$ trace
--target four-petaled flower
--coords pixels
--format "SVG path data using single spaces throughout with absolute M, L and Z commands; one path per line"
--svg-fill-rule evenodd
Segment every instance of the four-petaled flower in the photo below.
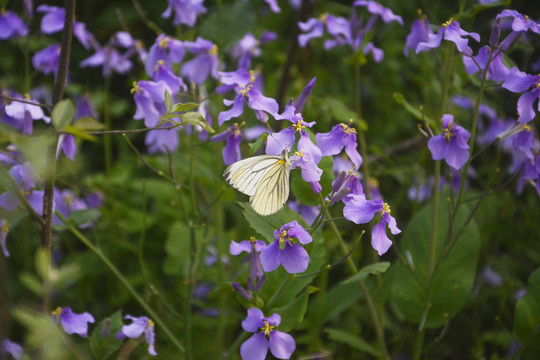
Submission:
M 240 350 L 242 360 L 265 360 L 269 348 L 273 356 L 279 359 L 289 359 L 296 348 L 296 344 L 292 336 L 286 333 L 276 330 L 276 327 L 281 323 L 281 318 L 279 314 L 275 313 L 268 317 L 264 317 L 263 312 L 257 308 L 249 308 L 247 317 L 242 322 L 242 328 L 246 331 L 254 333 L 251 337 L 242 344 Z
M 312 237 L 296 220 L 282 226 L 279 230 L 274 230 L 274 242 L 269 245 L 261 251 L 261 261 L 263 268 L 267 273 L 278 268 L 281 264 L 288 273 L 299 273 L 303 272 L 307 269 L 309 261 L 309 256 L 306 250 L 300 244 L 304 245 L 312 242 Z
M 228 166 L 237 161 L 241 160 L 240 145 L 243 137 L 240 128 L 244 123 L 239 124 L 235 123 L 223 132 L 219 134 L 213 136 L 209 139 L 214 142 L 217 142 L 225 140 L 226 144 L 222 151 L 223 160 L 224 164 Z
M 462 127 L 455 124 L 454 121 L 453 115 L 448 114 L 444 114 L 442 118 L 443 125 L 443 129 L 442 133 L 429 139 L 428 146 L 434 160 L 440 160 L 444 159 L 448 165 L 457 170 L 460 170 L 462 166 L 466 163 L 470 155 L 468 142 L 470 137 L 470 133 Z
M 61 323 L 62 328 L 70 335 L 75 333 L 83 337 L 87 337 L 88 333 L 88 323 L 94 323 L 95 321 L 92 315 L 87 312 L 80 314 L 73 313 L 71 309 L 66 307 L 65 308 L 59 307 L 52 312 L 52 316 L 53 320 L 57 323 Z
M 134 317 L 127 314 L 124 318 L 132 321 L 132 323 L 128 325 L 123 325 L 121 330 L 116 335 L 116 339 L 133 338 L 138 338 L 144 333 L 146 342 L 148 343 L 148 353 L 153 356 L 158 355 L 154 348 L 155 337 L 154 330 L 154 322 L 147 317 L 144 316 L 140 317 Z
M 502 86 L 511 92 L 522 93 L 517 103 L 517 111 L 519 115 L 518 122 L 523 123 L 529 122 L 535 117 L 535 113 L 533 105 L 536 100 L 540 98 L 540 75 L 530 75 L 519 70 L 518 68 L 514 67 L 507 76 Z
M 442 39 L 444 39 L 455 43 L 458 51 L 467 55 L 472 55 L 472 49 L 467 45 L 469 40 L 462 37 L 464 36 L 468 36 L 479 42 L 481 37 L 476 33 L 470 33 L 460 28 L 460 24 L 452 19 L 442 24 L 442 26 L 436 34 L 432 34 L 428 33 L 428 41 L 419 42 L 416 47 L 416 53 L 433 48 L 439 47 Z
M 331 131 L 327 133 L 318 133 L 316 136 L 318 146 L 321 150 L 323 156 L 336 155 L 340 153 L 344 147 L 346 153 L 354 164 L 357 170 L 362 164 L 362 158 L 357 149 L 357 144 L 356 129 L 347 124 L 342 123 L 333 127 Z
M 343 210 L 343 214 L 346 219 L 357 224 L 367 223 L 372 220 L 375 215 L 378 214 L 382 215 L 380 222 L 373 226 L 371 243 L 373 248 L 377 251 L 379 255 L 385 254 L 392 244 L 386 233 L 386 226 L 387 224 L 392 234 L 397 236 L 401 231 L 397 226 L 395 218 L 390 215 L 391 211 L 389 205 L 381 200 L 367 200 L 363 195 L 348 195 L 350 201 L 347 201 Z

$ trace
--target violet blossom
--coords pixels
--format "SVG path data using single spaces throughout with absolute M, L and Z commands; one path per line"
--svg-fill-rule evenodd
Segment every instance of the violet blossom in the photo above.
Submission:
M 53 44 L 40 51 L 36 52 L 32 58 L 32 64 L 36 70 L 41 72 L 46 75 L 52 73 L 56 76 L 57 71 L 60 58 L 60 44 L 56 43 L 58 44 Z
M 148 353 L 153 356 L 158 355 L 154 348 L 155 336 L 154 329 L 155 325 L 154 322 L 145 316 L 139 317 L 134 317 L 127 314 L 124 318 L 132 321 L 132 323 L 128 325 L 123 325 L 121 330 L 116 334 L 116 338 L 120 340 L 126 338 L 139 338 L 144 332 L 145 339 L 148 345 Z
M 206 13 L 206 9 L 203 4 L 205 0 L 168 0 L 168 6 L 161 16 L 164 18 L 170 18 L 174 12 L 173 26 L 177 26 L 181 24 L 191 27 L 195 25 L 198 15 Z
M 381 200 L 367 200 L 363 195 L 348 195 L 349 199 L 343 210 L 343 214 L 346 219 L 357 224 L 362 224 L 370 222 L 376 214 L 382 215 L 380 222 L 373 226 L 371 243 L 372 247 L 377 251 L 380 256 L 386 253 L 392 244 L 386 233 L 386 227 L 387 225 L 393 235 L 398 235 L 401 231 L 397 226 L 395 218 L 390 215 L 391 211 L 389 205 Z
M 307 252 L 300 244 L 304 245 L 312 242 L 312 237 L 296 220 L 282 226 L 279 230 L 274 230 L 274 241 L 261 251 L 261 261 L 264 271 L 269 272 L 277 269 L 281 264 L 289 274 L 304 272 L 308 268 L 309 256 Z
M 469 56 L 464 55 L 463 60 L 466 70 L 470 75 L 474 74 L 480 70 L 480 77 L 483 71 L 487 70 L 486 75 L 486 79 L 490 79 L 497 82 L 504 81 L 508 75 L 510 71 L 503 63 L 502 50 L 498 49 L 494 49 L 488 45 L 481 47 L 474 59 Z
M 87 337 L 88 333 L 88 323 L 94 323 L 95 321 L 92 315 L 87 312 L 80 314 L 73 313 L 71 309 L 66 307 L 65 308 L 57 307 L 52 313 L 52 318 L 56 323 L 60 323 L 63 329 L 70 335 L 75 333 L 83 337 Z
M 257 308 L 249 308 L 247 317 L 242 322 L 242 328 L 246 331 L 254 333 L 251 337 L 242 344 L 240 350 L 242 360 L 263 360 L 265 359 L 269 349 L 273 356 L 279 359 L 289 359 L 296 348 L 296 344 L 293 338 L 289 334 L 278 331 L 276 328 L 281 322 L 281 318 L 279 314 L 275 313 L 268 317 L 265 317 L 262 311 Z
M 209 75 L 217 79 L 218 73 L 219 60 L 218 57 L 218 47 L 213 43 L 198 36 L 195 42 L 184 42 L 184 46 L 188 52 L 197 55 L 194 59 L 184 63 L 181 69 L 181 74 L 189 79 L 188 80 L 196 84 L 200 84 L 205 81 Z
M 411 26 L 411 31 L 408 35 L 406 39 L 406 44 L 404 48 L 404 53 L 407 57 L 410 49 L 414 50 L 417 53 L 429 50 L 429 48 L 424 48 L 418 51 L 418 44 L 423 43 L 427 43 L 433 34 L 430 24 L 425 15 L 422 15 L 420 19 L 415 20 Z
M 161 33 L 156 39 L 155 43 L 151 47 L 146 58 L 145 65 L 145 70 L 148 76 L 152 76 L 156 65 L 159 60 L 163 60 L 165 63 L 172 64 L 180 63 L 183 59 L 185 54 L 184 43 L 181 41 L 165 35 Z
M 131 91 L 134 96 L 134 100 L 137 107 L 136 112 L 134 115 L 134 119 L 138 120 L 143 119 L 146 127 L 156 127 L 160 121 L 161 116 L 166 114 L 167 110 L 165 106 L 164 98 L 165 90 L 169 90 L 167 84 L 161 80 L 157 82 L 142 80 L 143 81 L 134 82 Z
M 328 44 L 329 48 L 338 44 L 345 44 L 350 42 L 351 33 L 350 32 L 350 24 L 348 20 L 342 17 L 337 17 L 326 13 L 317 18 L 311 18 L 304 22 L 298 22 L 299 29 L 305 33 L 298 36 L 298 42 L 301 47 L 305 47 L 311 39 L 318 38 L 323 36 L 325 27 L 327 32 L 331 35 L 333 40 Z M 324 48 L 328 48 L 326 44 Z
M 270 31 L 264 31 L 258 40 L 253 34 L 249 33 L 244 36 L 240 41 L 234 45 L 231 51 L 232 56 L 238 60 L 237 68 L 249 70 L 251 67 L 251 62 L 252 58 L 260 56 L 261 52 L 260 46 L 265 44 L 276 39 L 278 34 Z
M 148 153 L 150 154 L 174 152 L 178 148 L 179 142 L 179 132 L 182 127 L 174 127 L 167 130 L 152 130 L 147 133 L 145 137 L 145 146 L 146 144 Z M 171 124 L 164 124 L 160 126 L 164 128 L 172 126 Z
M 250 275 L 247 280 L 247 290 L 237 283 L 233 283 L 233 287 L 240 295 L 249 300 L 253 297 L 253 292 L 258 292 L 265 282 L 266 278 L 262 270 L 260 255 L 260 252 L 266 247 L 266 243 L 261 240 L 256 240 L 255 237 L 250 237 L 250 240 L 245 240 L 238 243 L 232 240 L 229 249 L 230 255 L 238 255 L 244 252 L 250 254 L 250 260 L 251 268 Z
M 23 355 L 23 348 L 18 344 L 7 339 L 3 339 L 0 343 L 0 357 L 1 357 L 6 354 L 10 354 L 15 360 L 21 360 Z
M 24 22 L 20 18 L 17 14 L 9 10 L 2 8 L 0 11 L 0 40 L 4 40 L 12 38 L 16 38 L 22 36 L 26 36 L 28 33 L 28 28 Z
M 50 118 L 46 116 L 43 111 L 39 106 L 21 102 L 17 101 L 12 101 L 11 103 L 5 106 L 4 110 L 6 115 L 12 118 L 16 123 L 12 125 L 18 130 L 22 130 L 22 134 L 28 135 L 32 134 L 33 130 L 33 122 L 36 120 L 43 120 L 47 123 L 50 123 Z M 30 99 L 29 95 L 25 95 L 25 100 L 32 102 L 36 102 L 34 99 Z M 22 98 L 18 96 L 16 97 Z
M 457 170 L 461 169 L 464 164 L 466 163 L 470 155 L 468 142 L 471 134 L 461 126 L 455 124 L 453 115 L 448 114 L 444 114 L 442 118 L 443 125 L 443 129 L 442 133 L 429 139 L 428 146 L 434 160 L 440 160 L 444 159 L 448 165 Z
M 337 155 L 345 148 L 346 153 L 354 164 L 357 170 L 362 164 L 362 158 L 357 149 L 356 129 L 347 124 L 341 123 L 342 124 L 335 125 L 329 133 L 320 133 L 316 134 L 316 138 L 318 146 L 321 150 L 323 156 Z
M 540 97 L 540 75 L 530 75 L 521 71 L 517 67 L 513 67 L 501 86 L 512 92 L 518 93 L 522 93 L 517 102 L 517 111 L 519 115 L 518 122 L 522 123 L 526 123 L 534 119 L 535 113 L 533 105 Z
M 439 47 L 442 39 L 444 39 L 455 43 L 459 52 L 463 53 L 466 55 L 472 55 L 472 49 L 467 45 L 469 40 L 462 37 L 468 36 L 478 42 L 480 41 L 480 36 L 476 33 L 470 33 L 460 28 L 460 24 L 456 21 L 451 19 L 444 23 L 437 33 L 437 34 L 428 34 L 428 40 L 426 41 L 419 42 L 416 47 L 416 53 L 426 50 Z
M 214 142 L 217 142 L 225 140 L 226 144 L 222 151 L 223 161 L 226 166 L 230 165 L 235 162 L 241 160 L 240 145 L 242 138 L 242 134 L 240 128 L 243 124 L 235 123 L 223 132 L 219 134 L 213 136 L 209 139 Z

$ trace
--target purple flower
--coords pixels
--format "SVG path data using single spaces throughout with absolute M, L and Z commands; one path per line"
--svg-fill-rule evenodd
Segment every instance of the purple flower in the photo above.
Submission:
M 173 64 L 182 62 L 185 53 L 184 44 L 179 40 L 178 40 L 162 34 L 157 37 L 155 42 L 150 49 L 145 62 L 145 70 L 148 76 L 152 76 L 156 65 L 159 60 L 162 60 L 166 63 Z
M 231 52 L 232 56 L 236 59 L 238 59 L 238 63 L 237 68 L 249 70 L 251 67 L 251 62 L 252 58 L 260 56 L 261 52 L 260 46 L 277 38 L 277 34 L 273 32 L 269 31 L 264 31 L 259 40 L 253 35 L 250 33 L 246 34 L 239 42 L 234 45 Z
M 440 43 L 443 38 L 456 44 L 458 51 L 467 55 L 472 55 L 472 49 L 468 45 L 468 39 L 464 39 L 463 36 L 469 36 L 479 43 L 481 37 L 476 33 L 470 33 L 460 28 L 460 24 L 454 20 L 450 19 L 442 25 L 437 34 L 428 33 L 428 41 L 419 42 L 416 47 L 416 53 L 433 48 L 439 47 Z
M 168 130 L 152 130 L 147 133 L 145 139 L 145 144 L 148 148 L 148 154 L 162 153 L 173 152 L 178 148 L 179 142 L 179 135 L 180 127 L 175 127 Z M 170 126 L 170 124 L 165 124 L 161 127 L 166 127 Z
M 470 155 L 468 141 L 470 137 L 470 133 L 461 126 L 455 125 L 453 115 L 448 114 L 444 114 L 442 118 L 443 126 L 442 134 L 430 138 L 428 142 L 428 147 L 432 154 L 433 160 L 440 160 L 444 159 L 448 165 L 457 170 L 459 170 L 467 161 Z
M 317 165 L 314 161 L 312 155 L 308 152 L 305 153 L 301 150 L 296 152 L 291 158 L 291 168 L 301 168 L 301 173 L 302 179 L 307 182 L 312 183 L 320 181 L 323 171 Z
M 170 18 L 174 9 L 174 16 L 173 25 L 176 26 L 183 24 L 191 27 L 195 24 L 198 15 L 206 13 L 206 9 L 203 5 L 204 0 L 168 0 L 169 5 L 165 11 L 162 15 L 163 18 Z
M 158 60 L 155 67 L 154 72 L 152 77 L 156 81 L 163 81 L 168 87 L 169 91 L 172 95 L 176 94 L 180 92 L 180 90 L 187 91 L 187 86 L 184 82 L 182 78 L 175 75 L 170 64 L 166 63 L 162 60 Z
M 321 150 L 323 156 L 338 155 L 345 147 L 345 151 L 358 170 L 362 163 L 362 158 L 357 149 L 356 129 L 346 124 L 342 123 L 333 127 L 329 133 L 320 133 L 316 134 L 316 138 L 318 146 Z
M 256 240 L 255 237 L 250 237 L 250 240 L 245 240 L 238 243 L 232 240 L 229 249 L 230 255 L 238 255 L 243 252 L 247 252 L 250 256 L 251 269 L 250 276 L 247 281 L 249 291 L 258 291 L 264 283 L 265 277 L 261 267 L 260 252 L 266 247 L 266 243 L 261 240 Z M 244 294 L 248 292 L 238 284 L 234 287 L 243 297 L 251 298 L 251 294 L 247 297 Z
M 28 29 L 25 23 L 19 18 L 17 14 L 11 11 L 2 8 L 0 11 L 0 39 L 5 40 L 10 38 L 14 38 L 27 35 Z
M 247 103 L 248 107 L 265 115 L 262 119 L 261 114 L 257 114 L 262 121 L 269 119 L 264 112 L 276 117 L 279 109 L 277 101 L 272 98 L 266 97 L 262 94 L 256 85 L 256 79 L 253 72 L 243 69 L 233 72 L 220 72 L 222 86 L 217 89 L 218 93 L 226 91 L 234 88 L 237 94 L 233 101 L 225 99 L 223 101 L 226 106 L 232 105 L 231 109 L 221 112 L 218 116 L 218 123 L 220 126 L 229 119 L 238 117 L 244 112 L 244 103 Z
M 185 47 L 191 54 L 198 54 L 195 58 L 183 64 L 181 71 L 182 76 L 186 76 L 188 79 L 196 84 L 200 84 L 206 80 L 209 75 L 217 79 L 219 62 L 218 57 L 218 47 L 210 41 L 197 36 L 196 42 L 184 42 Z
M 522 32 L 531 31 L 537 34 L 540 34 L 540 25 L 527 16 L 520 13 L 515 10 L 504 9 L 501 13 L 497 15 L 497 19 L 511 17 L 509 18 L 513 18 L 512 25 L 512 30 L 515 32 Z
M 403 21 L 400 15 L 395 15 L 391 9 L 383 7 L 380 3 L 374 1 L 358 0 L 353 3 L 353 7 L 365 6 L 369 12 L 375 15 L 380 16 L 385 23 L 389 23 L 393 21 L 397 22 L 401 25 L 403 25 Z
M 299 113 L 300 112 L 302 111 L 303 107 L 305 104 L 314 87 L 316 81 L 316 77 L 314 77 L 306 86 L 303 90 L 299 97 L 294 101 L 295 112 Z
M 5 114 L 12 118 L 17 122 L 13 126 L 18 130 L 22 130 L 22 133 L 26 135 L 32 134 L 33 128 L 33 121 L 36 120 L 43 119 L 46 123 L 50 123 L 50 118 L 46 117 L 42 110 L 39 106 L 29 104 L 16 101 L 12 101 L 10 104 L 5 106 Z M 35 100 L 30 99 L 29 94 L 24 97 L 29 101 L 35 102 Z
M 270 8 L 272 12 L 276 13 L 280 13 L 281 11 L 281 10 L 277 2 L 277 0 L 264 0 Z
M 489 67 L 487 69 L 487 75 L 486 79 L 491 79 L 497 82 L 505 80 L 510 71 L 503 63 L 502 52 L 500 49 L 496 49 L 494 55 L 490 46 L 486 45 L 479 49 L 478 55 L 474 57 L 474 61 L 470 56 L 463 55 L 463 62 L 468 73 L 472 75 L 479 71 L 479 70 L 484 71 L 489 63 Z
M 367 200 L 363 195 L 348 195 L 350 200 L 346 203 L 343 212 L 345 218 L 357 224 L 369 223 L 377 213 L 382 215 L 380 222 L 373 227 L 371 245 L 377 251 L 379 255 L 385 254 L 392 244 L 386 233 L 387 224 L 392 234 L 397 235 L 402 231 L 397 226 L 395 218 L 390 215 L 391 211 L 389 205 L 381 200 Z
M 494 287 L 497 287 L 502 285 L 503 284 L 503 280 L 502 276 L 493 270 L 490 266 L 487 266 L 482 270 L 481 275 L 485 282 Z
M 60 44 L 53 44 L 40 51 L 36 52 L 32 58 L 32 63 L 35 69 L 41 72 L 46 75 L 52 73 L 56 76 L 58 65 L 60 58 Z
M 359 174 L 354 170 L 346 171 L 341 171 L 332 183 L 332 191 L 329 197 L 330 205 L 342 200 L 347 203 L 349 200 L 348 194 L 360 195 L 364 195 L 363 187 L 359 180 Z
M 145 127 L 153 127 L 157 126 L 162 115 L 166 114 L 167 108 L 166 110 L 164 99 L 165 90 L 169 90 L 165 82 L 161 81 L 155 82 L 142 80 L 144 81 L 134 82 L 131 91 L 134 96 L 134 100 L 136 104 L 137 108 L 134 118 L 135 120 L 144 119 Z
M 298 43 L 304 48 L 311 39 L 321 37 L 323 36 L 325 26 L 328 33 L 332 36 L 332 40 L 329 43 L 325 44 L 325 48 L 328 49 L 336 45 L 338 45 L 350 43 L 351 35 L 351 26 L 348 20 L 342 17 L 338 17 L 328 14 L 323 14 L 317 19 L 313 18 L 309 19 L 305 22 L 299 22 L 298 25 L 301 30 L 306 33 L 298 35 Z
M 79 64 L 81 68 L 90 67 L 96 67 L 103 66 L 102 72 L 104 77 L 109 77 L 114 72 L 121 74 L 125 74 L 133 67 L 133 63 L 129 59 L 133 52 L 129 51 L 124 54 L 122 54 L 110 44 L 97 50 L 96 53 L 85 59 Z
M 45 5 L 40 5 L 36 10 L 41 13 L 45 13 L 42 19 L 41 26 L 41 31 L 46 34 L 51 34 L 62 30 L 64 26 L 65 9 L 60 7 Z M 86 25 L 75 20 L 73 34 L 86 49 L 90 49 L 90 47 L 96 43 L 94 36 L 86 30 Z
M 281 318 L 279 314 L 275 313 L 269 317 L 265 317 L 262 311 L 257 308 L 249 308 L 247 317 L 242 322 L 242 328 L 246 331 L 254 333 L 251 337 L 242 344 L 240 351 L 242 360 L 265 360 L 269 348 L 273 356 L 279 359 L 289 359 L 296 348 L 295 340 L 289 334 L 281 332 L 275 329 L 281 323 Z
M 10 354 L 15 360 L 19 360 L 22 359 L 23 353 L 23 349 L 19 344 L 12 342 L 11 341 L 7 339 L 3 339 L 0 343 L 0 355 Z
M 73 313 L 70 308 L 63 308 L 59 307 L 52 312 L 53 317 L 53 321 L 57 323 L 61 323 L 64 330 L 70 335 L 75 333 L 83 337 L 87 337 L 88 333 L 88 323 L 94 323 L 94 319 L 92 315 L 86 312 L 79 314 Z
M 222 151 L 223 160 L 225 165 L 230 165 L 235 162 L 241 160 L 240 145 L 242 138 L 242 134 L 240 130 L 240 126 L 244 124 L 235 123 L 223 132 L 211 137 L 210 140 L 214 142 L 217 142 L 225 140 L 226 144 Z
M 533 129 L 527 124 L 523 124 L 521 127 L 521 131 L 513 137 L 513 147 L 516 151 L 521 152 L 526 155 L 528 159 L 534 160 L 533 150 L 534 142 L 535 138 Z
M 506 79 L 502 85 L 503 87 L 512 92 L 518 93 L 522 93 L 517 103 L 517 111 L 519 115 L 518 122 L 522 123 L 526 123 L 535 118 L 535 112 L 533 106 L 535 101 L 540 98 L 540 75 L 530 75 L 520 71 L 518 68 L 514 67 L 511 70 Z
M 312 238 L 306 230 L 295 221 L 282 225 L 279 231 L 277 230 L 274 231 L 274 242 L 269 245 L 261 251 L 261 260 L 263 268 L 267 273 L 278 268 L 281 263 L 288 273 L 299 273 L 303 272 L 308 268 L 309 256 L 307 252 L 300 244 L 304 245 L 312 242 Z
M 0 246 L 2 249 L 3 254 L 6 258 L 7 257 L 11 256 L 7 248 L 6 241 L 7 234 L 9 233 L 9 229 L 7 220 L 3 219 L 0 219 Z
M 121 331 L 117 333 L 116 337 L 117 339 L 132 338 L 138 338 L 144 333 L 146 341 L 148 344 L 148 353 L 153 356 L 158 355 L 154 348 L 155 337 L 154 330 L 154 322 L 147 317 L 144 316 L 140 317 L 134 317 L 127 314 L 124 318 L 132 321 L 132 323 L 128 325 L 123 325 Z

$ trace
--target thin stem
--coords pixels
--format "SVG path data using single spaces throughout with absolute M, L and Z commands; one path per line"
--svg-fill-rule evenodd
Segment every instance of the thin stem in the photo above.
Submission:
M 132 0 L 132 4 L 133 4 L 135 10 L 144 24 L 158 35 L 163 34 L 164 32 L 158 25 L 153 22 L 149 20 L 144 9 L 142 7 L 138 0 Z
M 19 102 L 23 103 L 40 107 L 45 108 L 52 108 L 52 105 L 48 104 L 44 104 L 24 99 L 15 98 L 10 96 L 5 95 L 1 93 L 0 92 L 0 97 L 11 101 Z
M 86 246 L 101 259 L 104 263 L 126 288 L 132 296 L 144 309 L 151 317 L 154 322 L 160 326 L 160 327 L 170 339 L 178 349 L 181 352 L 185 352 L 184 346 L 176 339 L 173 333 L 159 316 L 146 302 L 131 285 L 128 279 L 123 276 L 123 275 L 110 259 L 88 239 L 74 227 L 70 227 L 70 231 L 74 235 Z M 67 225 L 67 220 L 58 212 L 55 214 Z
M 105 77 L 104 93 L 104 97 L 103 110 L 105 129 L 107 130 L 111 130 L 111 120 L 109 108 L 110 84 L 110 75 Z M 110 134 L 105 134 L 104 139 L 105 170 L 108 175 L 111 171 L 112 157 L 112 139 Z M 109 55 L 107 55 L 107 63 L 109 60 Z
M 434 189 L 433 206 L 431 223 L 431 230 L 429 247 L 428 266 L 428 270 L 427 274 L 429 278 L 433 272 L 436 254 L 437 232 L 437 228 L 439 212 L 440 186 L 441 160 L 437 160 L 435 163 L 435 178 Z
M 125 140 L 126 140 L 128 144 L 132 149 L 143 164 L 159 176 L 164 178 L 167 180 L 172 182 L 172 179 L 165 175 L 164 172 L 155 168 L 146 161 L 142 155 L 131 142 L 128 137 L 124 134 L 123 133 Z
M 367 144 L 365 136 L 365 132 L 360 128 L 358 128 L 358 139 L 360 147 L 360 153 L 362 157 L 363 161 L 362 166 L 362 171 L 365 179 L 364 184 L 364 188 L 366 195 L 367 199 L 372 199 L 372 193 L 370 183 L 371 176 L 370 173 L 368 158 Z M 360 65 L 357 61 L 354 66 L 355 80 L 355 98 L 354 102 L 355 106 L 355 110 L 357 114 L 359 119 L 362 119 L 361 94 L 361 78 Z
M 183 125 L 180 123 L 177 124 L 165 127 L 156 127 L 136 129 L 115 130 L 95 131 L 85 131 L 85 133 L 93 135 L 119 134 L 121 135 L 124 134 L 129 134 L 142 133 L 155 130 L 170 130 Z M 59 132 L 61 133 L 65 133 L 69 134 L 69 132 Z

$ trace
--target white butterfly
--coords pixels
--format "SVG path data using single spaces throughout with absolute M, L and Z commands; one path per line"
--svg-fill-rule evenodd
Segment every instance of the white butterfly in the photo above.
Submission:
M 247 158 L 236 162 L 231 165 L 225 170 L 224 175 L 225 179 L 236 189 L 245 194 L 250 196 L 250 203 L 253 209 L 258 213 L 262 215 L 269 215 L 275 213 L 283 207 L 289 196 L 289 178 L 291 167 L 291 162 L 287 151 L 285 149 L 281 156 L 273 155 L 264 155 Z

